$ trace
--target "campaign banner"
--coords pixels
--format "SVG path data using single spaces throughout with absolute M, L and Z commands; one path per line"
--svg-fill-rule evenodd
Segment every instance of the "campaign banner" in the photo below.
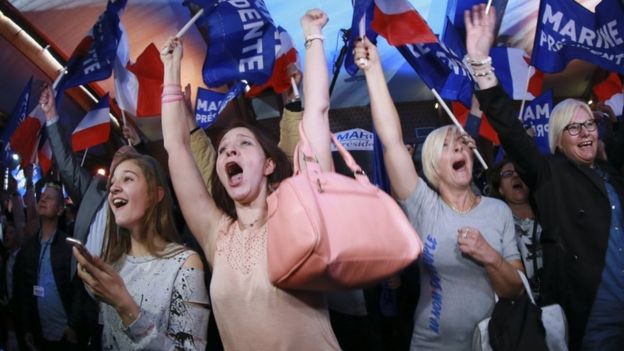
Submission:
M 240 95 L 245 88 L 245 84 L 241 82 L 236 82 L 227 93 L 222 93 L 209 90 L 198 87 L 197 93 L 195 117 L 198 126 L 203 129 L 210 127 L 216 120 L 219 115 L 230 101 Z
M 530 126 L 534 135 L 534 139 L 538 148 L 542 154 L 550 154 L 549 141 L 548 142 L 549 130 L 549 120 L 551 112 L 553 108 L 552 94 L 552 90 L 547 90 L 528 104 L 526 106 L 522 114 L 522 120 L 525 126 Z
M 555 73 L 563 70 L 572 59 L 579 59 L 587 61 L 602 67 L 610 71 L 616 71 L 624 74 L 624 13 L 623 6 L 619 0 L 604 0 L 600 2 L 593 13 L 573 0 L 541 0 L 532 56 L 532 65 L 547 73 Z
M 189 0 L 204 7 L 206 14 L 198 25 L 204 27 L 208 34 L 208 48 L 202 71 L 205 84 L 210 87 L 216 87 L 238 80 L 245 80 L 250 84 L 264 84 L 271 76 L 276 56 L 275 52 L 276 42 L 276 27 L 263 1 L 259 0 L 231 0 L 209 1 Z

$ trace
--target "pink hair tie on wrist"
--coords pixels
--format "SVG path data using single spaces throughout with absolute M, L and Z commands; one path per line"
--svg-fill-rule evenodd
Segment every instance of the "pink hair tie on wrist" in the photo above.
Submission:
M 167 96 L 163 96 L 161 101 L 162 101 L 163 105 L 165 103 L 175 102 L 183 100 L 183 96 L 181 95 L 165 95 Z

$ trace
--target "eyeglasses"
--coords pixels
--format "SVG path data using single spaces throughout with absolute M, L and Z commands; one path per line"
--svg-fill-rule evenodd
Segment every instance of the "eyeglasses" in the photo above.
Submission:
M 581 128 L 584 127 L 589 132 L 595 131 L 597 129 L 597 125 L 595 120 L 593 119 L 589 119 L 582 123 L 571 123 L 565 126 L 564 129 L 566 131 L 572 136 L 576 136 L 577 135 L 581 132 Z
M 500 176 L 502 178 L 508 178 L 518 174 L 515 170 L 507 170 L 502 172 L 501 171 Z

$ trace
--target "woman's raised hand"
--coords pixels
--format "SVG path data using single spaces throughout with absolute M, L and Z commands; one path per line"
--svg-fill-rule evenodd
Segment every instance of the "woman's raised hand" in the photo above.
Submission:
M 494 33 L 496 25 L 496 15 L 495 8 L 491 6 L 489 13 L 486 14 L 486 4 L 480 4 L 472 7 L 472 9 L 465 11 L 464 15 L 466 30 L 466 42 L 467 54 L 472 60 L 481 61 L 487 58 L 494 41 Z
M 359 68 L 366 73 L 371 67 L 375 66 L 376 67 L 381 65 L 380 60 L 377 48 L 373 43 L 369 41 L 367 37 L 362 38 L 357 40 L 355 44 L 354 53 L 354 60 Z
M 329 19 L 326 13 L 319 9 L 312 9 L 307 11 L 301 19 L 300 22 L 302 28 L 305 36 L 320 34 L 323 27 L 327 24 Z
M 170 37 L 164 45 L 161 51 L 161 59 L 165 65 L 168 64 L 175 64 L 179 65 L 183 56 L 183 46 L 182 39 L 175 37 Z

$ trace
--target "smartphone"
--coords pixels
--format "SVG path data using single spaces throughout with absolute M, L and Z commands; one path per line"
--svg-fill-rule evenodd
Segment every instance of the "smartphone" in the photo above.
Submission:
M 67 237 L 66 240 L 67 243 L 77 248 L 81 255 L 86 258 L 89 262 L 93 262 L 93 258 L 91 254 L 82 243 L 80 240 L 69 237 Z

